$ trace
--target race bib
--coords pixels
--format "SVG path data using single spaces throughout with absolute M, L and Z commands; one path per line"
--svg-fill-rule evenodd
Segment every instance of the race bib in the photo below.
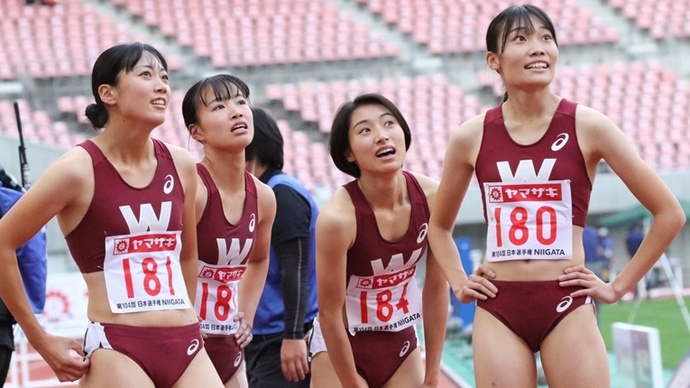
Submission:
M 487 244 L 487 259 L 491 262 L 513 260 L 534 259 L 551 260 L 572 258 L 572 203 L 570 181 L 558 181 L 517 183 L 484 183 L 485 200 L 488 223 Z
M 128 235 L 110 236 L 105 239 L 104 275 L 110 308 L 115 313 L 123 313 L 191 308 L 191 304 L 188 297 L 184 280 L 179 263 L 181 248 L 180 231 L 172 232 L 150 232 Z
M 416 266 L 397 272 L 364 277 L 356 276 L 351 276 L 348 283 L 346 299 L 346 308 L 349 330 L 352 335 L 361 331 L 388 331 L 397 332 L 415 324 L 421 317 L 421 293 L 415 278 Z
M 195 304 L 195 308 L 201 320 L 201 331 L 208 334 L 230 335 L 235 333 L 239 327 L 239 322 L 235 322 L 234 319 L 238 311 L 238 284 L 247 266 L 234 266 L 212 265 L 199 260 L 198 269 L 199 267 Z

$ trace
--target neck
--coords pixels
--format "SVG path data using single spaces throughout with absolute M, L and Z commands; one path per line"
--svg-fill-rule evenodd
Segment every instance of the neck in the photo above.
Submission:
M 404 202 L 407 194 L 405 178 L 401 169 L 394 174 L 383 176 L 379 175 L 375 176 L 367 175 L 361 175 L 357 182 L 367 200 L 373 208 L 392 208 Z
M 511 90 L 508 94 L 509 98 L 503 105 L 503 110 L 516 119 L 524 118 L 537 117 L 553 111 L 555 106 L 560 101 L 560 97 L 553 94 L 547 88 L 537 91 Z
M 118 159 L 127 162 L 135 162 L 147 159 L 153 155 L 152 150 L 153 149 L 152 142 L 148 134 L 138 133 L 119 132 L 112 127 L 108 127 L 101 133 L 92 139 L 107 156 L 112 161 Z
M 225 152 L 214 153 L 207 150 L 201 162 L 211 174 L 217 187 L 232 189 L 244 188 L 244 170 L 245 165 L 244 156 L 244 152 L 233 154 Z

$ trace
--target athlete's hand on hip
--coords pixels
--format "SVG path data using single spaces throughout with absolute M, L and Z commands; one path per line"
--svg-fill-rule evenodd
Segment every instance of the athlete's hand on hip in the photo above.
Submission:
M 578 265 L 569 267 L 564 270 L 564 274 L 558 277 L 559 285 L 563 287 L 578 286 L 583 288 L 570 294 L 571 297 L 590 296 L 596 298 L 605 303 L 615 303 L 619 299 L 611 283 L 606 283 L 590 270 L 583 265 Z
M 459 291 L 454 293 L 461 303 L 470 303 L 478 299 L 484 300 L 495 297 L 498 290 L 494 284 L 490 280 L 495 278 L 495 273 L 484 265 L 482 264 L 468 277 L 465 283 Z
M 253 338 L 253 334 L 251 332 L 252 328 L 252 324 L 244 318 L 245 314 L 239 310 L 234 319 L 235 321 L 240 322 L 239 328 L 235 334 L 235 338 L 240 348 L 244 349 L 250 343 Z
M 280 354 L 281 360 L 281 369 L 286 380 L 297 383 L 298 382 L 304 380 L 309 372 L 309 365 L 307 359 L 307 347 L 305 339 L 283 339 L 282 342 Z
M 40 344 L 32 344 L 55 373 L 60 382 L 70 382 L 78 380 L 87 372 L 90 364 L 90 358 L 85 358 L 82 348 L 81 343 L 73 339 L 46 334 Z

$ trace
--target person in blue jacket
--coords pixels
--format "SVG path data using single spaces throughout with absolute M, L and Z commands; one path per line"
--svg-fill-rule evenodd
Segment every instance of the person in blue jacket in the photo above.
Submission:
M 255 316 L 253 330 L 254 338 L 245 350 L 249 388 L 288 387 L 310 387 L 310 372 L 305 339 L 317 314 L 314 229 L 319 207 L 302 183 L 292 176 L 283 172 L 283 139 L 276 121 L 263 109 L 252 106 L 255 132 L 253 141 L 245 150 L 246 168 L 275 191 L 277 210 L 271 236 L 270 264 L 264 290 Z
M 40 231 L 25 244 L 17 250 L 18 263 L 24 286 L 34 313 L 42 313 L 45 303 L 47 270 L 46 235 L 44 231 Z M 8 374 L 14 347 L 14 318 L 0 298 L 0 382 L 4 382 Z M 19 185 L 0 166 L 0 219 L 21 197 L 26 190 Z

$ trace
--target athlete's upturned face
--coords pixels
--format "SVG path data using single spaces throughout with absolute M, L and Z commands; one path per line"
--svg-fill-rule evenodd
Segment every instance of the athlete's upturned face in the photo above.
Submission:
M 209 147 L 231 148 L 237 151 L 242 150 L 252 141 L 254 132 L 253 117 L 248 98 L 241 94 L 235 86 L 229 86 L 231 96 L 216 98 L 213 88 L 209 87 L 204 93 L 204 100 L 208 103 L 199 102 L 197 108 L 197 114 L 199 122 L 194 130 L 194 138 Z
M 405 158 L 406 152 L 404 133 L 398 121 L 391 112 L 381 105 L 373 104 L 359 107 L 353 112 L 350 122 L 349 135 L 350 151 L 346 156 L 348 161 L 356 163 L 362 171 L 372 171 L 397 170 L 401 168 Z
M 149 52 L 144 52 L 131 72 L 121 72 L 117 86 L 113 88 L 117 106 L 122 115 L 134 122 L 150 124 L 154 127 L 163 123 L 165 119 L 165 111 L 170 100 L 171 92 L 168 79 L 168 74 L 158 59 Z
M 503 51 L 499 54 L 487 53 L 487 60 L 491 69 L 498 71 L 502 76 L 504 84 L 508 87 L 512 85 L 521 86 L 547 86 L 553 79 L 559 55 L 558 47 L 550 31 L 537 19 L 532 16 L 531 21 L 535 31 L 530 31 L 529 26 L 521 25 L 512 26 L 505 43 L 499 42 L 498 47 L 503 47 Z

